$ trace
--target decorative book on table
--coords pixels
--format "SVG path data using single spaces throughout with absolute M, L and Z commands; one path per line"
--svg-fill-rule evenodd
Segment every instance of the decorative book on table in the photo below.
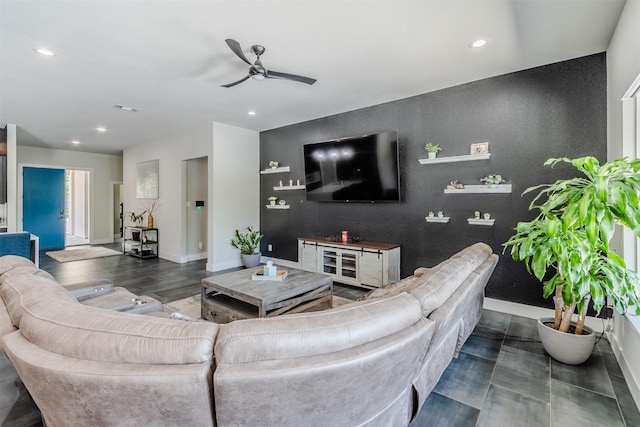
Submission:
M 252 274 L 252 280 L 278 281 L 284 281 L 287 276 L 287 270 L 277 270 L 275 276 L 270 276 L 264 275 L 264 271 L 257 271 Z

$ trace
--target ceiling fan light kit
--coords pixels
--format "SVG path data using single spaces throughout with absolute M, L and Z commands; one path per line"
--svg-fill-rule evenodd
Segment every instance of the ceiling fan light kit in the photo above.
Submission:
M 316 79 L 298 75 L 285 73 L 266 69 L 262 64 L 260 57 L 265 51 L 264 47 L 260 45 L 253 45 L 251 48 L 252 53 L 256 55 L 256 59 L 252 64 L 245 55 L 240 45 L 236 40 L 230 39 L 225 39 L 226 42 L 229 47 L 239 58 L 250 66 L 248 75 L 240 80 L 221 86 L 227 88 L 232 87 L 245 81 L 251 77 L 256 80 L 273 79 L 282 79 L 294 81 L 312 85 L 316 82 Z

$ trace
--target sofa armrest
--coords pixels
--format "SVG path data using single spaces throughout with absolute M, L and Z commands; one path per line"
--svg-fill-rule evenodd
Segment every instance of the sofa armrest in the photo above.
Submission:
M 107 279 L 101 279 L 97 280 L 93 280 L 78 282 L 62 286 L 66 289 L 79 301 L 81 301 L 109 293 L 113 291 L 113 285 L 111 281 Z

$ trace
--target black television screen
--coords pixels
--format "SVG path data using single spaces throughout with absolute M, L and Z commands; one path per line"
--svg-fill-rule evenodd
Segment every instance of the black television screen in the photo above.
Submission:
M 304 145 L 304 154 L 307 200 L 314 201 L 345 202 L 369 202 L 400 201 L 397 131 L 386 131 L 368 135 L 358 136 Z

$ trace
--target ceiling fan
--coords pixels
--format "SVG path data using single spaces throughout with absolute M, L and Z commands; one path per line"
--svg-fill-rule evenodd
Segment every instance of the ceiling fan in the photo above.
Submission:
M 316 79 L 303 76 L 285 73 L 266 69 L 261 63 L 260 56 L 264 53 L 265 49 L 262 45 L 253 45 L 250 50 L 256 55 L 256 59 L 254 63 L 251 63 L 244 54 L 239 43 L 235 40 L 231 39 L 225 39 L 226 42 L 229 47 L 241 60 L 250 65 L 249 74 L 240 80 L 222 86 L 222 87 L 229 88 L 245 81 L 251 77 L 257 80 L 262 80 L 266 78 L 271 78 L 291 80 L 311 85 L 315 83 Z

